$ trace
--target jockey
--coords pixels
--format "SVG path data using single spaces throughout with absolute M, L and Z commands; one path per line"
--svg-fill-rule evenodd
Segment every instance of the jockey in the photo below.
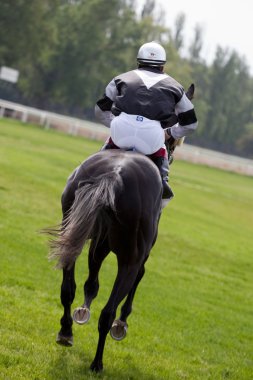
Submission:
M 166 52 L 161 45 L 153 41 L 141 46 L 137 55 L 138 68 L 134 70 L 118 75 L 106 86 L 104 97 L 97 101 L 95 108 L 95 115 L 101 123 L 110 128 L 110 137 L 102 149 L 132 149 L 150 157 L 157 166 L 161 175 L 163 186 L 163 198 L 171 199 L 174 195 L 168 183 L 169 165 L 169 158 L 165 143 L 169 144 L 192 133 L 197 128 L 197 120 L 193 105 L 186 95 L 182 86 L 175 80 L 164 72 L 164 66 L 166 62 Z M 178 123 L 168 128 L 169 120 L 173 114 L 177 115 Z

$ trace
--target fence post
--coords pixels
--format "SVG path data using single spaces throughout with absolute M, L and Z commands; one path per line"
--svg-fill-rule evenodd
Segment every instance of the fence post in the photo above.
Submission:
M 22 118 L 21 119 L 23 123 L 26 123 L 27 121 L 28 114 L 26 110 L 24 110 L 22 114 Z

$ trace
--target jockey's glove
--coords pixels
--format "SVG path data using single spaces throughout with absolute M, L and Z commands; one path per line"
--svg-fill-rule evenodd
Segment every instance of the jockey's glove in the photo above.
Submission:
M 166 139 L 166 146 L 170 147 L 171 149 L 174 146 L 175 140 L 171 133 L 171 127 L 170 127 L 166 129 L 165 130 L 165 131 L 168 136 Z

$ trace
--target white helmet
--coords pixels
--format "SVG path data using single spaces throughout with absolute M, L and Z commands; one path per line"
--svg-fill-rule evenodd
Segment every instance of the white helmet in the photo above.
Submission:
M 153 66 L 163 66 L 166 62 L 166 53 L 164 49 L 160 44 L 153 41 L 152 42 L 146 43 L 141 46 L 137 55 L 137 60 L 139 63 L 148 65 Z

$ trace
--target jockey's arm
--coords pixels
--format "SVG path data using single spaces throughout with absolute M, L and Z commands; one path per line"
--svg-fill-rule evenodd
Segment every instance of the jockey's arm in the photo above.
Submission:
M 107 127 L 110 128 L 110 124 L 114 116 L 110 110 L 111 109 L 112 101 L 104 95 L 104 97 L 102 98 L 96 103 L 95 108 L 95 116 L 97 120 Z M 110 108 L 109 107 L 110 104 Z
M 178 103 L 176 104 L 175 111 L 176 116 L 177 115 L 178 119 L 178 123 L 173 126 L 169 128 L 165 135 L 167 140 L 168 139 L 172 136 L 173 138 L 177 140 L 183 137 L 190 135 L 196 129 L 198 124 L 193 104 L 192 103 L 188 98 L 185 93 L 184 93 L 182 97 Z
M 117 90 L 116 87 L 115 82 L 113 79 L 107 86 L 103 98 L 99 99 L 96 104 L 95 107 L 95 115 L 98 120 L 104 125 L 109 128 L 112 120 L 114 116 L 111 111 L 112 106 L 114 101 L 116 97 Z

